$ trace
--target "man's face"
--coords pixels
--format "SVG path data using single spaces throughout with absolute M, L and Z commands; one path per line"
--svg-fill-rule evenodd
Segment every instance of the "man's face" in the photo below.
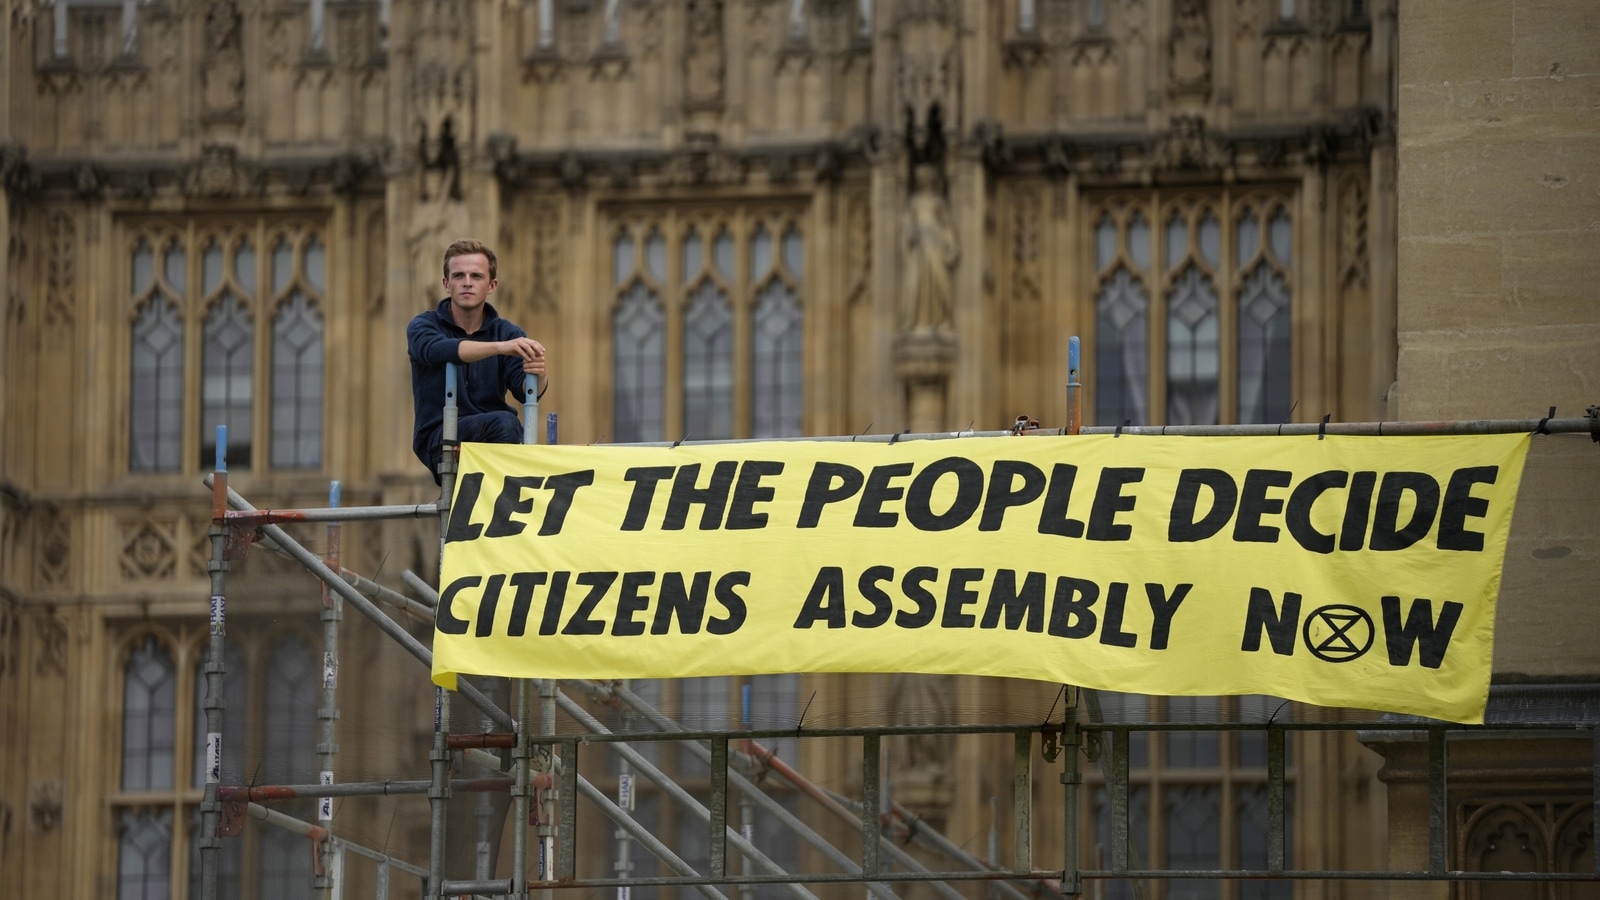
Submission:
M 453 306 L 468 311 L 481 308 L 489 296 L 497 288 L 497 280 L 490 277 L 488 258 L 482 254 L 464 254 L 452 257 L 449 263 L 447 276 L 443 281 Z

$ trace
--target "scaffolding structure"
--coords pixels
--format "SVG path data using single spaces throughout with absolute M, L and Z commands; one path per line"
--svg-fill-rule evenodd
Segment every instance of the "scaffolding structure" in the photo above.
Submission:
M 340 783 L 335 780 L 340 626 L 347 603 L 429 670 L 432 652 L 388 611 L 431 626 L 439 599 L 435 589 L 410 571 L 403 575 L 412 597 L 342 567 L 339 554 L 342 522 L 437 517 L 442 554 L 457 466 L 455 370 L 447 379 L 440 500 L 432 504 L 344 507 L 335 481 L 325 509 L 259 509 L 227 485 L 225 428 L 218 429 L 215 471 L 206 480 L 212 492 L 210 633 L 205 672 L 205 778 L 199 853 L 203 899 L 217 900 L 220 848 L 249 817 L 310 840 L 319 895 L 342 899 L 346 859 L 359 856 L 377 864 L 377 899 L 388 897 L 395 872 L 423 881 L 423 897 L 526 897 L 555 889 L 680 886 L 711 900 L 727 900 L 722 888 L 779 885 L 797 900 L 816 900 L 806 884 L 856 883 L 877 900 L 898 900 L 897 888 L 914 881 L 947 900 L 967 898 L 955 885 L 981 883 L 1007 900 L 1081 895 L 1086 882 L 1108 879 L 1231 879 L 1600 882 L 1600 842 L 1590 873 L 1453 871 L 1448 868 L 1447 740 L 1482 728 L 1429 721 L 1110 724 L 1101 720 L 1093 691 L 1065 688 L 1060 719 L 991 725 L 806 728 L 802 736 L 860 739 L 861 795 L 853 798 L 821 787 L 767 749 L 765 741 L 797 736 L 794 729 L 687 730 L 624 684 L 516 680 L 508 711 L 463 675 L 458 691 L 492 729 L 455 729 L 447 691 L 434 687 L 434 725 L 427 778 Z M 247 786 L 222 784 L 227 575 L 231 564 L 256 544 L 297 562 L 322 583 L 323 678 L 317 715 L 319 781 L 312 784 Z M 1289 733 L 1325 730 L 1410 732 L 1428 745 L 1429 867 L 1421 871 L 1299 870 L 1290 865 L 1285 840 L 1285 746 Z M 1263 869 L 1178 870 L 1142 868 L 1129 837 L 1129 734 L 1180 731 L 1259 730 L 1266 735 L 1269 817 L 1267 864 Z M 1009 861 L 977 857 L 924 822 L 890 797 L 882 747 L 890 737 L 921 734 L 1008 734 L 1012 742 L 1012 853 Z M 805 438 L 865 442 L 1018 435 L 1047 440 L 1080 434 L 1253 435 L 1420 435 L 1512 433 L 1587 433 L 1600 442 L 1600 406 L 1579 417 L 1431 422 L 1317 423 L 1270 425 L 1081 427 L 1074 338 L 1067 427 L 1046 430 L 1023 423 L 1008 431 Z M 604 746 L 620 757 L 624 771 L 654 781 L 663 796 L 696 816 L 708 829 L 709 865 L 696 869 L 578 771 L 579 736 L 556 734 L 556 715 L 564 714 L 586 729 L 580 743 Z M 424 866 L 339 837 L 331 825 L 335 797 L 425 796 L 430 807 L 429 857 Z M 497 878 L 481 864 L 471 878 L 446 871 L 446 808 L 454 793 L 509 796 L 512 834 L 510 878 Z M 615 823 L 623 836 L 662 862 L 670 876 L 578 878 L 575 827 L 580 798 Z M 788 872 L 729 823 L 729 801 L 766 811 L 834 867 L 826 872 Z M 1109 797 L 1112 837 L 1108 867 L 1085 867 L 1078 833 L 1085 761 L 1100 765 Z M 1040 867 L 1033 844 L 1035 765 L 1059 765 L 1064 838 L 1055 865 Z M 743 773 L 758 768 L 783 780 L 801 797 L 857 829 L 861 842 L 850 852 L 834 845 Z M 710 802 L 702 804 L 634 745 L 677 741 L 710 769 Z M 653 730 L 612 732 L 573 699 L 572 692 L 624 706 Z M 327 550 L 319 556 L 283 530 L 288 523 L 326 523 Z M 1570 737 L 1588 736 L 1594 748 L 1594 811 L 1600 814 L 1600 728 L 1590 721 L 1569 726 Z M 523 412 L 524 443 L 535 443 L 540 419 L 532 375 Z M 317 798 L 315 822 L 272 809 L 276 801 Z M 933 870 L 902 846 L 912 838 L 949 863 Z M 1552 730 L 1550 722 L 1500 723 L 1495 731 Z M 485 768 L 491 776 L 453 777 L 458 760 Z M 480 804 L 480 844 L 489 817 Z M 545 439 L 555 442 L 553 415 Z

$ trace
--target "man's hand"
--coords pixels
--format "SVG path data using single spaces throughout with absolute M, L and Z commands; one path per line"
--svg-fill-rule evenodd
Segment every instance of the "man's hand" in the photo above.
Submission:
M 517 356 L 522 358 L 524 373 L 543 377 L 546 372 L 546 360 L 547 352 L 544 346 L 534 339 L 523 337 L 498 343 L 499 355 Z

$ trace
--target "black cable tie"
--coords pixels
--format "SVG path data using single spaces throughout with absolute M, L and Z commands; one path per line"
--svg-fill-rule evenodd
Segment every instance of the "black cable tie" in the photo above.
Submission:
M 892 435 L 889 441 L 889 445 L 891 446 L 895 444 L 901 436 L 910 434 L 909 428 L 902 432 Z
M 684 435 L 672 443 L 670 449 L 676 449 L 687 438 L 687 434 Z
M 1331 413 L 1324 415 L 1319 426 L 1318 439 L 1320 441 L 1325 439 L 1327 426 L 1331 417 Z
M 863 436 L 868 433 L 872 427 L 874 423 L 869 421 L 869 423 L 863 430 L 860 434 L 851 437 L 852 444 L 859 436 Z
M 1123 428 L 1127 426 L 1131 423 L 1131 419 L 1124 419 L 1122 423 L 1116 427 L 1114 434 L 1114 438 L 1121 438 Z
M 1550 419 L 1554 417 L 1556 412 L 1556 406 L 1550 406 L 1547 416 L 1541 419 L 1534 431 L 1533 434 L 1544 435 L 1549 435 L 1551 432 L 1547 429 L 1547 425 Z

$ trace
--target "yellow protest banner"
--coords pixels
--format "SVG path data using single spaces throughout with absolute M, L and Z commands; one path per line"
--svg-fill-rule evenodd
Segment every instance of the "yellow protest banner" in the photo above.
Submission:
M 1414 713 L 1459 722 L 1481 722 L 1487 695 L 1499 578 L 1529 435 L 1406 437 L 1174 437 L 1097 435 L 992 437 L 876 443 L 809 441 L 684 445 L 676 447 L 466 445 L 445 539 L 434 647 L 434 679 L 451 688 L 458 673 L 537 678 L 645 678 L 800 672 L 909 672 L 1020 677 L 1119 691 L 1169 695 L 1265 693 L 1316 704 Z

